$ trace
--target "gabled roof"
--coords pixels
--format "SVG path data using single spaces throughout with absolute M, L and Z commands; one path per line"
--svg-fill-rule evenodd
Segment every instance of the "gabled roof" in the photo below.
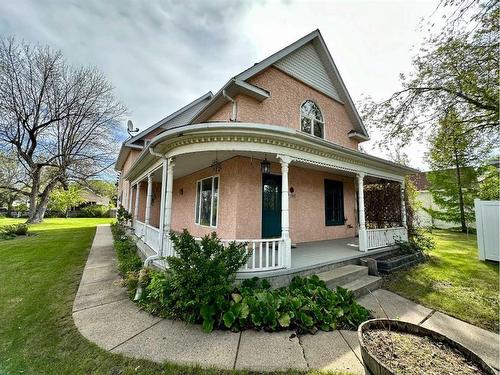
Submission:
M 189 124 L 195 114 L 210 101 L 213 95 L 211 91 L 188 104 L 164 118 L 153 125 L 147 128 L 131 138 L 123 142 L 115 166 L 115 170 L 121 170 L 128 154 L 132 148 L 140 150 L 144 148 L 144 142 L 140 142 L 143 137 L 160 128 L 167 129 L 181 125 Z
M 215 95 L 205 108 L 202 108 L 199 113 L 194 116 L 192 123 L 204 118 L 203 113 L 208 109 L 213 111 L 214 103 L 219 102 L 225 103 L 221 99 L 222 95 L 222 91 L 235 81 L 244 81 L 244 82 L 268 68 L 274 66 L 301 80 L 300 69 L 307 69 L 307 66 L 299 66 L 293 67 L 293 64 L 286 64 L 285 60 L 294 54 L 301 58 L 317 58 L 311 54 L 311 47 L 315 51 L 321 63 L 321 67 L 326 73 L 331 82 L 331 86 L 325 81 L 310 81 L 304 82 L 328 96 L 344 104 L 347 112 L 356 129 L 353 135 L 364 140 L 369 139 L 367 131 L 360 116 L 359 115 L 335 64 L 319 30 L 316 30 L 307 35 L 235 76 Z M 300 50 L 304 47 L 309 50 Z
M 177 121 L 173 124 L 171 124 L 174 120 L 178 120 L 182 117 L 185 118 L 184 125 L 190 122 L 192 116 L 201 108 L 205 106 L 210 99 L 211 99 L 213 95 L 211 91 L 210 91 L 205 94 L 197 99 L 181 108 L 149 127 L 139 133 L 127 141 L 126 142 L 127 145 L 132 144 L 145 136 L 155 130 L 161 127 L 167 129 L 171 127 L 178 126 Z

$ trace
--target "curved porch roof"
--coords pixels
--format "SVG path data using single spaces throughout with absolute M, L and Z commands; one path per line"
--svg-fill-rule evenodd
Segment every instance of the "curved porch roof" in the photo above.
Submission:
M 124 177 L 133 181 L 152 168 L 160 160 L 158 153 L 168 158 L 186 154 L 210 151 L 235 151 L 287 155 L 299 162 L 370 175 L 389 179 L 402 180 L 405 175 L 416 173 L 415 169 L 344 147 L 329 141 L 315 137 L 295 129 L 276 125 L 238 122 L 234 123 L 226 122 L 212 122 L 188 125 L 170 129 L 153 138 L 149 144 L 142 152 Z

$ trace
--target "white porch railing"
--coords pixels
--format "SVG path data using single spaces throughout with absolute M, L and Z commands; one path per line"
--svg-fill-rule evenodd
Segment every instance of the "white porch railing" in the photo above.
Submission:
M 286 253 L 283 239 L 278 238 L 276 239 L 237 240 L 222 240 L 223 246 L 228 246 L 230 242 L 242 243 L 246 244 L 245 249 L 250 255 L 245 265 L 241 268 L 239 272 L 253 272 L 266 271 L 285 268 L 286 260 Z M 163 251 L 162 256 L 166 257 L 171 256 L 177 256 L 173 245 L 169 237 L 165 237 L 163 244 Z M 196 238 L 197 241 L 201 241 L 201 238 Z
M 228 240 L 222 240 L 223 245 L 227 246 L 233 241 L 239 244 L 246 243 L 245 248 L 250 256 L 245 265 L 241 268 L 239 272 L 254 272 L 267 271 L 285 268 L 287 263 L 285 258 L 291 254 L 285 250 L 285 241 L 281 238 L 275 238 L 271 239 Z M 138 237 L 158 254 L 163 257 L 176 256 L 176 252 L 172 242 L 169 236 L 165 236 L 163 240 L 163 248 L 160 252 L 160 233 L 158 228 L 146 224 L 135 219 L 134 226 L 135 235 Z M 201 238 L 196 238 L 197 241 L 201 241 Z
M 159 249 L 159 229 L 150 225 L 145 225 L 145 233 L 144 242 L 149 246 L 157 253 L 158 253 Z
M 277 238 L 275 239 L 240 240 L 235 240 L 236 243 L 246 243 L 245 247 L 250 256 L 245 265 L 241 268 L 239 272 L 254 272 L 267 271 L 285 268 L 287 252 L 285 250 L 285 241 L 281 238 Z M 234 241 L 222 241 L 226 245 Z
M 145 239 L 146 229 L 146 224 L 138 220 L 134 220 L 133 226 L 135 235 L 143 240 Z
M 407 233 L 407 229 L 404 227 L 397 227 L 395 228 L 369 229 L 366 230 L 367 242 L 367 249 L 370 250 L 393 245 L 398 241 L 408 241 Z
M 134 225 L 134 229 L 135 235 L 141 239 L 145 243 L 150 247 L 157 253 L 159 249 L 159 229 L 150 225 L 147 225 L 139 220 L 135 220 Z

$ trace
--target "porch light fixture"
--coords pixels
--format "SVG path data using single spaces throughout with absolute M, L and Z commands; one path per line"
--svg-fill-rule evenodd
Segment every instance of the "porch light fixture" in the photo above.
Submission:
M 219 173 L 222 169 L 222 164 L 218 159 L 217 154 L 217 150 L 216 152 L 216 156 L 215 160 L 212 161 L 211 166 L 215 173 Z
M 267 160 L 267 156 L 265 156 L 265 158 L 261 163 L 261 171 L 263 174 L 267 174 L 270 173 L 271 167 L 271 163 Z

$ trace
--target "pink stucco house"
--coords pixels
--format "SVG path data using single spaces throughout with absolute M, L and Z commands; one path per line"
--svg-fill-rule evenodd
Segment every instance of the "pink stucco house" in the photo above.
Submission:
M 318 29 L 232 78 L 215 94 L 207 93 L 128 140 L 122 146 L 116 165 L 119 172 L 119 203 L 133 214 L 133 228 L 151 262 L 163 256 L 175 255 L 167 233 L 187 228 L 197 238 L 214 231 L 225 241 L 244 241 L 252 255 L 240 274 L 269 276 L 293 273 L 359 258 L 370 252 L 381 252 L 407 236 L 403 199 L 401 199 L 401 219 L 381 229 L 365 222 L 364 185 L 384 179 L 401 183 L 401 193 L 404 188 L 404 176 L 416 172 L 409 168 L 360 152 L 357 145 L 370 138 Z

